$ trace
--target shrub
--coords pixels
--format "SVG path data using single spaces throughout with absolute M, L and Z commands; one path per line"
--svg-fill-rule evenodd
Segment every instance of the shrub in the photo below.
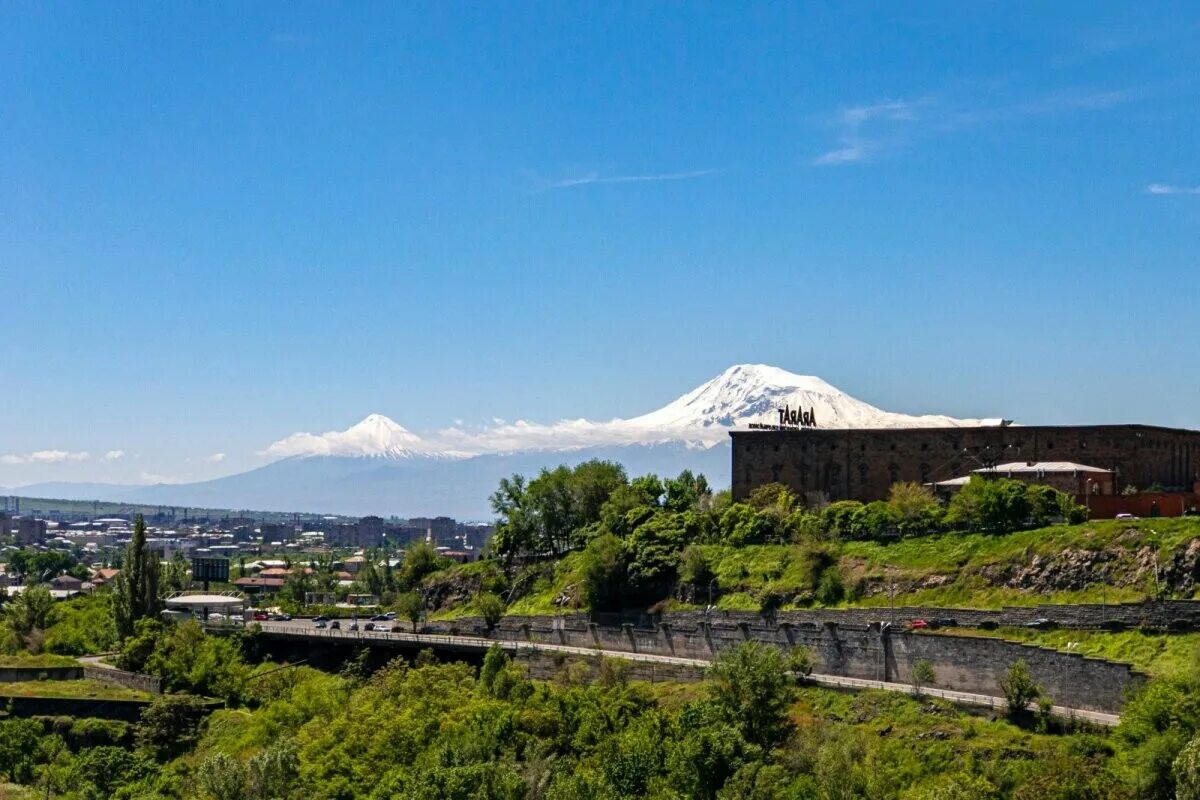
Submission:
M 494 594 L 484 592 L 479 594 L 476 600 L 476 606 L 478 610 L 489 630 L 495 627 L 502 617 L 505 609 L 503 601 L 499 597 Z
M 1007 703 L 1009 714 L 1014 717 L 1026 712 L 1030 703 L 1041 696 L 1042 690 L 1033 679 L 1024 660 L 1019 660 L 1011 664 L 1006 674 L 1000 681 L 1000 686 Z
M 936 672 L 930 662 L 925 659 L 919 659 L 913 663 L 910 674 L 911 681 L 916 694 L 920 695 L 923 687 L 936 683 L 937 677 Z

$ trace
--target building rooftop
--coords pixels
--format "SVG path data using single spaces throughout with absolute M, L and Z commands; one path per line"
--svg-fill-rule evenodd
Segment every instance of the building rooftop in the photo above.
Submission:
M 1112 474 L 1112 470 L 1080 464 L 1073 462 L 1045 461 L 1043 462 L 1014 462 L 997 465 L 991 468 L 984 468 L 973 470 L 973 473 L 999 472 L 1004 473 L 1076 473 L 1080 472 Z

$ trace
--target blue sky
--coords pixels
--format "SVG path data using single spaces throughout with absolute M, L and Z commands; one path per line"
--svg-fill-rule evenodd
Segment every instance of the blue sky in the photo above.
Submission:
M 823 379 L 887 410 L 1009 417 L 1028 422 L 1142 422 L 1200 427 L 1196 276 L 1200 270 L 1200 48 L 1200 10 L 1193 4 L 1046 3 L 808 4 L 331 4 L 327 3 L 75 4 L 17 2 L 0 7 L 0 268 L 5 302 L 0 357 L 6 388 L 0 408 L 0 457 L 0 486 L 52 479 L 195 479 L 258 465 L 264 446 L 295 431 L 340 429 L 377 410 L 420 432 L 460 421 L 628 416 L 653 409 L 737 362 L 765 362 Z M 48 449 L 89 456 L 29 463 L 28 454 Z

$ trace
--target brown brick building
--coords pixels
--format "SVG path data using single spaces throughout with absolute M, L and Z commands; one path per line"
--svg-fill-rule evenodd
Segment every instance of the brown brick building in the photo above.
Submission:
M 1200 432 L 1143 425 L 1103 425 L 1095 426 L 997 426 L 952 428 L 741 430 L 732 432 L 732 489 L 735 499 L 745 498 L 756 486 L 781 481 L 798 493 L 824 492 L 830 500 L 851 499 L 867 501 L 886 498 L 891 484 L 900 481 L 935 482 L 967 474 L 975 469 L 1008 462 L 1073 461 L 1115 471 L 1118 488 L 1129 484 L 1142 488 L 1155 484 L 1169 490 L 1191 491 L 1200 477 Z

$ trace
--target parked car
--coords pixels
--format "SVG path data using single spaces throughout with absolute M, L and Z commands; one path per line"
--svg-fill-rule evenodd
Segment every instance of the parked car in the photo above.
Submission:
M 908 626 L 909 629 L 926 629 L 930 628 L 930 624 L 926 620 L 922 619 L 916 619 L 912 620 Z
M 341 627 L 339 620 L 334 620 L 328 623 L 328 627 L 331 629 L 340 629 Z
M 326 621 L 318 619 L 314 624 L 315 628 L 320 629 L 325 629 L 328 625 Z
M 383 621 L 387 621 L 388 617 L 384 614 L 378 614 L 371 617 L 370 620 L 373 622 Z
M 389 621 L 395 621 L 397 614 L 393 611 L 387 611 L 383 616 Z
M 274 621 L 291 621 L 292 619 L 291 615 L 286 613 L 275 613 L 277 614 L 272 614 L 268 617 Z
M 1139 519 L 1136 515 L 1126 512 L 1122 512 L 1115 515 L 1115 519 L 1120 520 L 1135 520 Z
M 313 618 L 314 622 L 319 621 L 328 622 L 329 618 L 324 615 L 319 615 Z
M 1038 618 L 1023 624 L 1025 628 L 1044 629 L 1052 628 L 1054 624 L 1052 621 L 1046 618 Z
M 253 620 L 258 621 L 267 621 L 271 618 L 269 616 L 266 612 L 260 611 L 256 611 L 253 615 Z
M 383 624 L 376 624 L 374 628 L 375 632 L 386 633 L 390 633 L 391 629 L 389 625 Z
M 953 618 L 937 618 L 930 620 L 930 624 L 935 627 L 957 627 L 958 625 L 957 620 Z

